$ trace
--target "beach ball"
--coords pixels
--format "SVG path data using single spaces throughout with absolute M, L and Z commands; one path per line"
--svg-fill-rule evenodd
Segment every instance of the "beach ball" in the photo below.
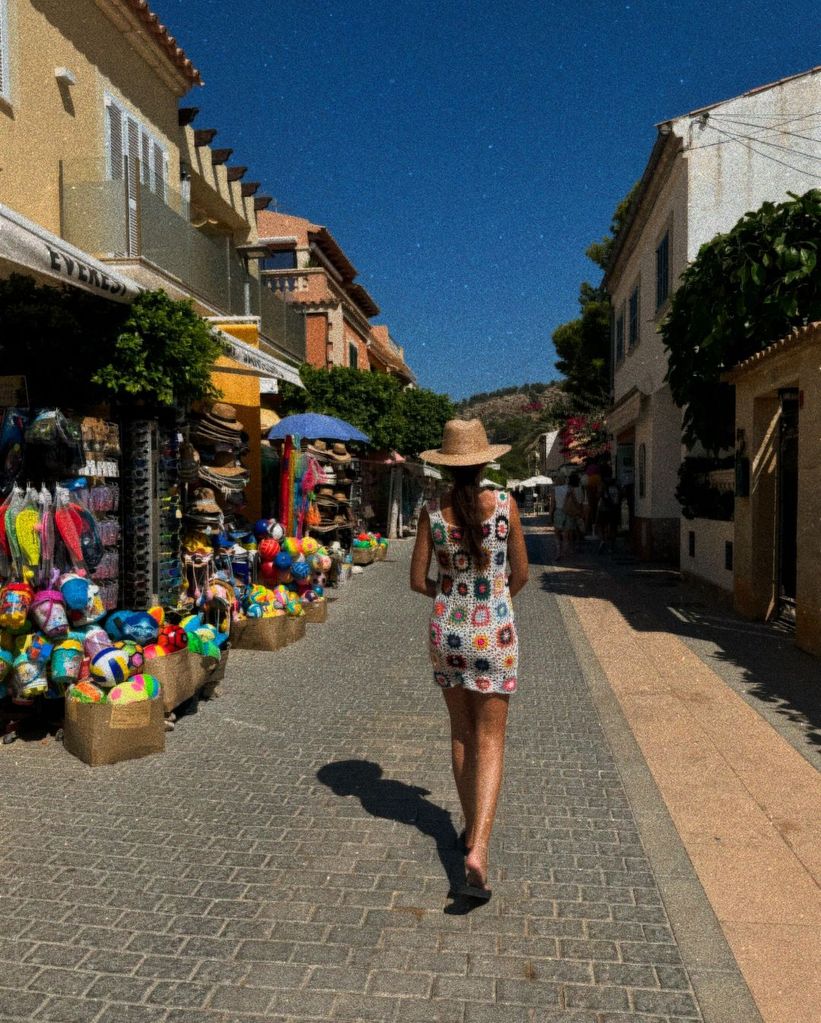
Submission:
M 309 589 L 302 594 L 301 600 L 305 604 L 309 604 L 313 602 L 318 599 L 316 594 L 313 590 Z
M 314 555 L 319 549 L 319 543 L 314 537 L 304 537 L 302 541 L 302 553 L 307 557 Z
M 273 591 L 275 603 L 280 607 L 284 607 L 287 603 L 289 598 L 287 588 L 283 585 L 278 585 Z
M 121 650 L 125 653 L 128 658 L 129 668 L 130 673 L 138 672 L 143 666 L 145 662 L 145 655 L 143 646 L 131 640 L 126 640 L 114 644 L 114 648 Z
M 246 611 L 246 616 L 250 619 L 256 619 L 264 617 L 265 607 L 260 604 L 251 604 Z
M 274 521 L 273 525 L 269 528 L 269 532 L 272 538 L 280 542 L 284 539 L 285 532 L 282 526 Z
M 131 679 L 113 688 L 108 695 L 108 701 L 112 703 L 125 704 L 150 700 L 156 698 L 160 691 L 160 685 L 156 677 L 146 674 L 137 674 Z
M 112 642 L 106 630 L 98 626 L 92 626 L 85 631 L 83 638 L 83 646 L 85 654 L 88 658 L 93 658 L 97 653 L 112 648 Z
M 160 630 L 157 642 L 162 647 L 169 653 L 177 652 L 186 648 L 188 644 L 188 635 L 186 631 L 178 625 L 169 625 L 163 626 Z
M 313 591 L 317 598 L 322 598 L 324 595 L 324 587 L 320 585 L 314 585 Z
M 314 571 L 327 572 L 332 568 L 332 558 L 326 554 L 324 555 L 318 555 L 313 558 L 312 565 Z
M 291 554 L 283 550 L 275 557 L 274 562 L 277 568 L 281 570 L 289 570 L 293 561 Z
M 105 701 L 105 695 L 102 689 L 88 681 L 79 681 L 70 686 L 67 691 L 67 698 L 82 703 L 100 703 Z
M 263 537 L 269 534 L 270 530 L 274 524 L 274 520 L 270 519 L 259 519 L 254 526 L 254 532 L 257 537 Z
M 123 649 L 109 648 L 98 653 L 91 659 L 91 675 L 95 682 L 103 687 L 108 688 L 119 684 L 127 679 L 130 673 L 128 655 Z
M 275 581 L 278 574 L 278 570 L 273 561 L 267 560 L 260 563 L 260 576 L 267 581 Z
M 146 660 L 149 660 L 166 655 L 166 652 L 164 648 L 157 644 L 151 644 L 143 648 L 143 653 Z
M 301 553 L 301 541 L 295 537 L 289 537 L 284 540 L 283 546 L 284 550 L 294 558 Z
M 307 561 L 301 560 L 294 563 L 291 570 L 293 575 L 296 580 L 305 580 L 310 576 L 311 568 Z
M 258 548 L 260 558 L 264 561 L 273 561 L 280 551 L 280 546 L 278 542 L 272 538 L 266 537 L 260 541 Z

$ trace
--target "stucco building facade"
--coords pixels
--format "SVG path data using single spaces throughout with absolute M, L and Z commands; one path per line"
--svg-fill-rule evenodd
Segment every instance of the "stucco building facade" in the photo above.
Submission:
M 632 529 L 634 549 L 643 557 L 679 560 L 680 509 L 675 494 L 681 456 L 681 410 L 675 407 L 666 381 L 667 359 L 658 330 L 681 274 L 698 253 L 700 247 L 766 201 L 778 202 L 816 186 L 821 144 L 797 139 L 795 125 L 807 127 L 821 119 L 821 67 L 660 123 L 656 141 L 615 246 L 604 280 L 613 305 L 612 355 L 613 373 L 613 403 L 607 421 L 622 482 L 632 493 Z

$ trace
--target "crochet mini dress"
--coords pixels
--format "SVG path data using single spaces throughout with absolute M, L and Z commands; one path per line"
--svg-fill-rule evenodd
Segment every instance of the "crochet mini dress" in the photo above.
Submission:
M 505 491 L 496 493 L 495 511 L 483 523 L 483 548 L 489 556 L 485 565 L 475 566 L 459 527 L 446 523 L 437 500 L 429 501 L 427 505 L 435 553 L 439 567 L 438 588 L 430 624 L 430 653 L 436 684 L 443 688 L 459 686 L 482 693 L 510 694 L 517 690 L 518 642 L 507 578 L 507 545 L 510 526 L 510 497 Z

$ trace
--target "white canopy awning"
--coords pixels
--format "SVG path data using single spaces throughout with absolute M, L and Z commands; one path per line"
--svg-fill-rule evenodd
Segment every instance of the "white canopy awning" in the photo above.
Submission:
M 0 267 L 5 267 L 11 272 L 29 272 L 38 277 L 77 287 L 105 298 L 126 303 L 133 301 L 142 289 L 133 281 L 112 267 L 82 251 L 4 205 L 0 203 Z
M 227 356 L 241 365 L 237 368 L 220 366 L 218 372 L 261 377 L 261 383 L 265 385 L 264 393 L 275 393 L 271 387 L 271 380 L 282 380 L 304 388 L 297 368 L 286 363 L 235 337 L 224 330 L 217 328 L 220 339 L 227 349 Z

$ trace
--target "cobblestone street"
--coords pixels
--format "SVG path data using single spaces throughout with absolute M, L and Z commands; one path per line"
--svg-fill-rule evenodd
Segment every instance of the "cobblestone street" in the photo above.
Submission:
M 568 626 L 567 597 L 539 587 L 548 538 L 530 534 L 531 584 L 516 602 L 523 644 L 522 689 L 512 702 L 506 778 L 492 852 L 493 900 L 470 913 L 446 897 L 462 866 L 453 844 L 461 824 L 450 771 L 445 711 L 430 678 L 425 646 L 427 603 L 406 589 L 410 543 L 393 544 L 389 562 L 372 567 L 342 591 L 324 626 L 311 626 L 306 640 L 274 654 L 232 652 L 223 695 L 179 722 L 164 755 L 92 771 L 53 743 L 18 743 L 2 749 L 3 928 L 0 937 L 0 1020 L 84 1023 L 224 1023 L 323 1020 L 610 1023 L 704 1020 L 708 1023 L 753 1023 L 760 1018 L 645 763 L 606 683 L 590 684 L 596 661 L 581 629 Z

